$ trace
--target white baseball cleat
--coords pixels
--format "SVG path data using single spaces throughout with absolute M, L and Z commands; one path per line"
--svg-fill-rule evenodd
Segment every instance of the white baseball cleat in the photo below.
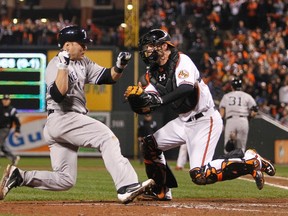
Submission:
M 261 171 L 266 173 L 266 174 L 270 176 L 274 176 L 276 172 L 276 170 L 273 164 L 268 160 L 259 155 L 256 150 L 252 149 L 250 149 L 246 151 L 254 152 L 256 158 L 261 160 Z
M 130 185 L 122 187 L 117 191 L 118 194 L 118 198 L 123 204 L 127 204 L 131 202 L 138 196 L 142 194 L 146 191 L 151 190 L 152 186 L 156 184 L 155 183 L 153 179 L 149 179 L 141 183 L 137 183 Z
M 0 185 L 0 200 L 3 200 L 10 190 L 14 187 L 21 186 L 19 185 L 23 182 L 23 178 L 21 176 L 18 168 L 12 165 L 8 165 L 5 171 L 4 172 Z

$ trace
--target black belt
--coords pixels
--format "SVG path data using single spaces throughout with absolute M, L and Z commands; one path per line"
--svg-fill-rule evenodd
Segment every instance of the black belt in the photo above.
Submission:
M 196 120 L 204 116 L 205 115 L 201 112 L 202 113 L 199 113 L 191 117 L 186 121 L 188 122 L 192 122 L 190 121 Z
M 226 118 L 226 120 L 234 117 L 247 117 L 245 116 L 239 115 L 241 116 L 230 116 Z
M 47 110 L 48 116 L 53 113 L 56 112 L 57 112 L 57 110 L 53 110 L 49 109 L 51 110 Z M 73 112 L 74 112 L 82 114 L 86 114 L 84 113 L 82 113 L 74 111 L 66 111 L 62 113 Z M 62 112 L 61 110 L 60 112 Z M 58 112 L 59 112 L 59 111 L 58 110 Z

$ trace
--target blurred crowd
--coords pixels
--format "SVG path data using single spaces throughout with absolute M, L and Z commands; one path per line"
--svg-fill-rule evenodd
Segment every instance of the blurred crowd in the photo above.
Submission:
M 193 53 L 198 52 L 204 53 L 201 60 L 195 63 L 199 68 L 204 80 L 209 84 L 217 106 L 224 93 L 230 91 L 230 80 L 235 76 L 241 77 L 243 81 L 243 89 L 254 97 L 259 105 L 260 111 L 267 114 L 288 127 L 288 0 L 147 0 L 140 10 L 140 27 L 139 32 L 140 36 L 151 29 L 158 28 L 168 31 L 174 44 L 183 52 L 188 54 L 193 58 Z M 2 20 L 0 27 L 0 45 L 52 45 L 57 44 L 57 32 L 64 26 L 75 22 L 59 19 L 55 21 L 27 20 L 15 24 L 10 20 Z M 88 19 L 85 27 L 94 41 L 94 45 L 109 45 L 123 47 L 125 34 L 121 26 L 112 27 L 100 26 Z

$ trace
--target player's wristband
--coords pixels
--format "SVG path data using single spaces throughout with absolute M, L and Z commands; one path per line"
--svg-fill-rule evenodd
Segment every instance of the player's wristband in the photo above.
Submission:
M 68 67 L 69 66 L 63 63 L 58 63 L 57 65 L 58 69 L 67 69 Z
M 124 72 L 122 71 L 124 70 L 116 66 L 114 66 L 114 70 L 115 72 L 120 74 L 120 73 Z

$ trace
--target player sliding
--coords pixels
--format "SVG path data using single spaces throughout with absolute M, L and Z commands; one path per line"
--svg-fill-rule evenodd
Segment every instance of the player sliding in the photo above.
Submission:
M 100 151 L 106 167 L 112 178 L 116 187 L 119 200 L 125 204 L 130 202 L 154 184 L 152 178 L 139 184 L 137 174 L 128 160 L 122 156 L 118 139 L 108 127 L 99 121 L 86 115 L 87 113 L 84 85 L 87 83 L 99 85 L 104 84 L 114 84 L 122 75 L 123 71 L 131 57 L 131 54 L 127 52 L 122 52 L 118 55 L 116 65 L 111 68 L 107 68 L 100 66 L 83 55 L 87 49 L 86 45 L 92 41 L 87 37 L 86 31 L 76 26 L 69 26 L 62 29 L 59 34 L 59 41 L 60 52 L 49 63 L 46 70 L 45 76 L 47 87 L 47 105 L 48 115 L 43 134 L 50 148 L 50 155 L 53 171 L 25 171 L 11 165 L 8 165 L 1 182 L 0 189 L 0 200 L 4 199 L 8 192 L 13 188 L 19 186 L 26 186 L 45 190 L 60 191 L 68 190 L 76 184 L 77 172 L 77 152 L 80 147 L 88 147 L 97 149 Z
M 220 114 L 216 109 L 210 92 L 208 87 L 201 78 L 198 70 L 190 58 L 186 55 L 179 52 L 171 42 L 171 39 L 167 32 L 159 29 L 155 29 L 150 31 L 140 38 L 139 43 L 139 49 L 140 55 L 145 63 L 148 67 L 144 80 L 137 86 L 129 86 L 124 94 L 134 112 L 141 114 L 148 113 L 163 105 L 169 104 L 178 115 L 178 117 L 168 123 L 153 134 L 144 138 L 143 143 L 144 162 L 146 167 L 147 176 L 155 181 L 157 185 L 153 189 L 153 193 L 148 196 L 160 200 L 172 200 L 171 188 L 177 187 L 177 183 L 171 171 L 167 165 L 163 152 L 187 143 L 187 149 L 188 149 L 191 179 L 195 184 L 202 185 L 211 184 L 220 181 L 233 179 L 248 174 L 252 175 L 259 190 L 263 189 L 264 181 L 263 171 L 271 176 L 275 175 L 275 168 L 269 161 L 263 158 L 255 150 L 247 150 L 244 154 L 242 150 L 230 152 L 222 159 L 212 160 L 216 146 L 222 131 L 223 123 Z

